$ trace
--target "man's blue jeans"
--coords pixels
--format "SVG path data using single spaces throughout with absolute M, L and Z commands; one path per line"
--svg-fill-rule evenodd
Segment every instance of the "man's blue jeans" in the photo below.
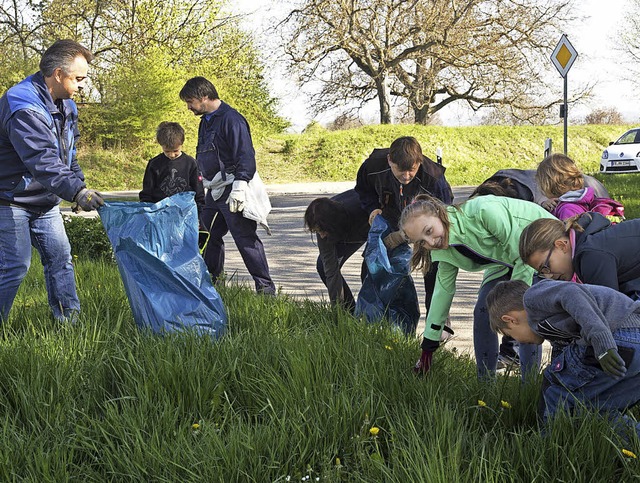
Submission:
M 45 282 L 48 294 L 48 301 L 54 316 L 58 320 L 67 320 L 80 310 L 80 305 L 76 290 L 75 278 L 71 255 L 70 245 L 65 231 L 62 217 L 58 205 L 44 212 L 33 211 L 12 206 L 0 206 L 0 320 L 6 320 L 19 287 L 29 268 L 31 259 L 31 246 L 35 247 L 40 255 L 44 270 Z
M 597 360 L 598 354 L 588 353 L 589 348 L 574 343 L 566 347 L 551 363 L 544 371 L 545 383 L 543 387 L 544 409 L 544 421 L 552 418 L 561 408 L 569 412 L 582 409 L 596 410 L 609 415 L 617 422 L 621 421 L 620 412 L 640 402 L 640 328 L 626 328 L 614 331 L 613 335 L 619 351 L 625 362 L 627 371 L 624 377 L 615 379 L 601 369 Z M 636 425 L 636 430 L 640 437 L 640 425 Z

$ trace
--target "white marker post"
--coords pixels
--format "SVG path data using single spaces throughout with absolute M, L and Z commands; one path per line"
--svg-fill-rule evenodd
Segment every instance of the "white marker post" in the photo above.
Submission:
M 564 122 L 564 154 L 567 155 L 567 124 L 568 114 L 567 95 L 568 91 L 567 84 L 567 74 L 573 63 L 577 57 L 578 53 L 569 41 L 566 35 L 563 33 L 551 56 L 551 60 L 561 75 L 564 79 L 564 102 L 562 108 L 562 115 Z

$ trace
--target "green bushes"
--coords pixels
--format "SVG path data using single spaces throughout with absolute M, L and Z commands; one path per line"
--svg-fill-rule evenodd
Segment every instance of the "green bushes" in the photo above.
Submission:
M 113 259 L 112 247 L 99 217 L 93 217 L 71 216 L 67 215 L 63 217 L 66 232 L 70 242 L 72 255 L 76 258 L 81 258 L 110 260 Z

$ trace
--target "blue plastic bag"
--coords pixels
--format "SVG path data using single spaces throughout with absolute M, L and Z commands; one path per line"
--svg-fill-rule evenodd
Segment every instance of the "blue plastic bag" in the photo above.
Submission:
M 169 197 L 157 203 L 107 201 L 99 211 L 102 222 L 113 247 L 114 253 L 136 323 L 142 328 L 149 328 L 156 333 L 191 330 L 218 338 L 225 331 L 227 322 L 226 310 L 218 293 L 213 286 L 205 264 L 199 253 L 198 242 L 198 216 L 193 192 L 184 192 Z
M 412 248 L 405 242 L 388 253 L 383 241 L 384 237 L 392 231 L 387 222 L 382 216 L 376 216 L 369 232 L 367 243 L 364 253 L 365 262 L 369 271 L 358 295 L 355 311 L 356 315 L 364 315 L 369 322 L 375 322 L 385 318 L 392 324 L 398 326 L 406 335 L 411 336 L 415 335 L 420 313 L 416 289 L 410 273 L 410 261 L 412 254 Z

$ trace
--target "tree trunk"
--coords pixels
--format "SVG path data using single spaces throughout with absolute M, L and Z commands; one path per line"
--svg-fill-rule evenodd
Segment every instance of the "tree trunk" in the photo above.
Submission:
M 391 124 L 392 121 L 391 116 L 391 110 L 390 105 L 389 92 L 386 80 L 386 76 L 384 74 L 375 80 L 376 84 L 377 93 L 379 101 L 380 109 L 380 124 Z
M 414 116 L 414 120 L 415 124 L 427 125 L 430 118 L 429 105 L 425 105 L 419 108 L 413 106 Z

